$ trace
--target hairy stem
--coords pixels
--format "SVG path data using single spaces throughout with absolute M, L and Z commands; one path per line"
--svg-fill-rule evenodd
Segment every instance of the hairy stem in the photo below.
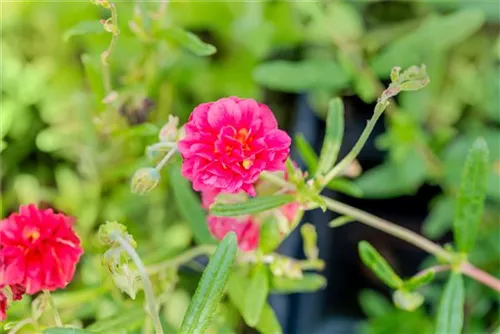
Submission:
M 494 277 L 472 265 L 471 263 L 465 262 L 460 267 L 460 271 L 464 274 L 489 287 L 497 291 L 500 291 L 500 281 L 498 278 Z
M 150 315 L 152 319 L 156 334 L 163 334 L 163 331 L 160 320 L 158 315 L 157 306 L 151 282 L 144 266 L 139 256 L 133 247 L 118 233 L 112 233 L 111 236 L 115 241 L 119 243 L 122 248 L 126 251 L 133 261 L 136 266 L 138 272 L 143 282 L 143 286 Z
M 434 274 L 451 270 L 451 265 L 437 265 L 425 269 L 417 273 L 414 277 L 418 277 L 426 275 L 429 272 L 433 272 Z
M 112 33 L 112 38 L 108 49 L 104 51 L 101 55 L 101 59 L 103 71 L 104 88 L 105 88 L 107 94 L 112 93 L 111 75 L 108 60 L 115 48 L 117 40 L 119 33 L 118 28 L 117 13 L 115 4 L 110 3 L 111 19 L 112 24 L 116 27 L 117 31 Z
M 56 326 L 61 327 L 63 326 L 63 322 L 62 321 L 59 313 L 51 294 L 48 290 L 43 290 L 43 292 L 51 308 Z
M 385 109 L 388 106 L 389 102 L 385 100 L 381 100 L 383 101 L 379 101 L 375 107 L 374 113 L 372 117 L 368 122 L 366 126 L 358 140 L 352 149 L 335 167 L 330 170 L 321 182 L 321 184 L 323 187 L 330 183 L 334 178 L 352 163 L 359 154 L 361 150 L 365 144 L 373 130 L 375 125 Z
M 157 171 L 160 171 L 164 166 L 177 151 L 178 150 L 174 147 L 168 152 L 158 164 L 156 167 L 155 167 Z
M 147 267 L 147 272 L 153 274 L 161 271 L 171 267 L 177 267 L 190 261 L 198 256 L 203 255 L 212 255 L 215 251 L 216 247 L 212 245 L 200 245 L 176 256 L 176 257 L 172 258 L 160 263 L 153 265 Z

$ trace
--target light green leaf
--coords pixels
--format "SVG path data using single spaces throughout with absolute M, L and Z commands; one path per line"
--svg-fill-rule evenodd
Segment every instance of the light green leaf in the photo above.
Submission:
M 249 326 L 255 327 L 259 321 L 268 296 L 269 289 L 268 274 L 267 269 L 264 265 L 260 265 L 255 268 L 246 291 L 245 300 L 245 305 L 243 315 L 245 321 Z
M 194 54 L 198 56 L 209 56 L 216 53 L 217 49 L 213 45 L 203 42 L 199 37 L 192 33 L 179 28 L 169 28 L 161 32 L 161 37 L 165 38 L 179 45 L 188 50 Z
M 269 253 L 275 250 L 278 246 L 282 239 L 281 233 L 278 220 L 274 215 L 270 215 L 270 216 L 266 218 L 262 225 L 260 230 L 260 234 L 259 249 L 265 254 Z
M 433 206 L 428 216 L 424 222 L 422 231 L 424 235 L 430 238 L 435 239 L 443 236 L 446 231 L 452 226 L 453 220 L 453 212 L 455 203 L 454 199 L 444 196 L 434 199 L 432 204 Z
M 329 226 L 333 228 L 342 226 L 350 222 L 352 222 L 356 220 L 351 217 L 347 216 L 340 216 L 330 221 Z
M 411 291 L 419 288 L 432 282 L 435 276 L 435 272 L 433 271 L 427 271 L 422 275 L 417 275 L 404 282 L 404 288 Z
M 318 274 L 310 273 L 305 273 L 302 278 L 297 279 L 293 279 L 281 276 L 273 276 L 271 282 L 271 293 L 287 294 L 294 293 L 301 293 L 314 292 L 325 287 L 327 283 L 327 281 L 324 276 Z
M 420 294 L 415 292 L 411 292 L 401 289 L 397 289 L 393 294 L 393 301 L 396 306 L 400 309 L 407 311 L 414 311 L 422 305 L 424 301 L 424 297 Z
M 182 215 L 188 222 L 193 232 L 194 237 L 198 244 L 214 243 L 214 240 L 211 236 L 206 223 L 206 215 L 204 211 L 201 207 L 200 202 L 198 198 L 191 189 L 191 186 L 187 180 L 181 176 L 180 167 L 178 164 L 172 164 L 168 166 L 169 181 L 172 187 L 176 203 Z
M 144 323 L 144 319 L 146 315 L 143 307 L 137 305 L 137 307 L 128 310 L 124 310 L 120 312 L 118 316 L 107 318 L 100 320 L 85 328 L 86 331 L 93 333 L 108 333 L 119 328 L 128 332 L 130 332 L 140 327 Z
M 69 29 L 63 34 L 63 38 L 64 42 L 67 42 L 71 37 L 81 35 L 85 35 L 91 33 L 104 33 L 105 31 L 102 24 L 98 21 L 97 20 L 93 20 L 91 21 L 81 21 L 74 26 Z
M 337 159 L 342 141 L 344 130 L 344 108 L 342 100 L 339 98 L 335 98 L 330 101 L 329 106 L 326 124 L 326 131 L 320 155 L 317 174 L 326 174 L 333 166 Z
M 331 60 L 306 60 L 299 62 L 280 61 L 271 61 L 257 66 L 253 74 L 254 80 L 258 83 L 268 88 L 279 91 L 290 92 L 302 92 L 320 89 L 326 89 L 335 90 L 343 88 L 347 86 L 350 79 L 348 74 L 335 62 Z
M 314 174 L 317 168 L 318 162 L 318 157 L 316 153 L 301 133 L 295 134 L 295 144 L 298 152 L 300 156 L 306 165 L 308 170 L 312 174 Z
M 463 171 L 460 188 L 455 208 L 454 227 L 454 238 L 458 249 L 463 252 L 467 252 L 471 250 L 474 244 L 477 234 L 479 224 L 482 217 L 484 206 L 484 201 L 486 196 L 487 182 L 489 171 L 489 151 L 486 143 L 483 138 L 478 138 L 474 143 L 468 154 Z
M 212 215 L 217 216 L 237 216 L 250 214 L 257 213 L 269 210 L 283 205 L 294 201 L 295 197 L 293 195 L 285 194 L 284 195 L 264 196 L 252 198 L 247 201 L 242 203 L 224 204 L 220 204 L 216 203 L 210 207 L 210 211 Z
M 186 313 L 183 322 L 179 331 L 180 334 L 203 334 L 211 322 L 221 298 L 230 274 L 237 251 L 237 240 L 234 232 L 229 232 L 224 238 L 218 246 L 217 249 L 211 258 L 204 272 Z
M 43 334 L 81 334 L 90 333 L 82 329 L 69 327 L 51 327 L 53 328 L 48 328 L 43 331 Z
M 326 187 L 326 188 L 343 193 L 349 196 L 359 198 L 363 197 L 363 192 L 360 187 L 357 186 L 354 182 L 349 180 L 345 178 L 334 178 Z
M 363 311 L 367 316 L 375 318 L 384 315 L 389 314 L 393 309 L 391 304 L 385 297 L 378 293 L 373 290 L 362 290 L 359 296 L 359 303 Z
M 246 290 L 249 284 L 248 278 L 237 272 L 233 272 L 229 281 L 227 289 L 229 298 L 240 314 L 242 314 L 245 306 L 245 300 Z M 278 334 L 282 334 L 283 332 L 274 312 L 270 305 L 266 303 L 262 310 L 261 318 L 255 327 L 260 333 Z
M 463 326 L 464 309 L 464 289 L 462 276 L 458 273 L 452 273 L 449 278 L 441 298 L 437 318 L 436 329 L 435 334 L 441 334 L 445 333 L 450 334 L 460 334 Z
M 403 285 L 403 281 L 401 279 L 394 271 L 384 258 L 366 241 L 361 241 L 358 246 L 360 256 L 364 264 L 372 270 L 377 277 L 390 287 L 395 289 L 399 288 Z

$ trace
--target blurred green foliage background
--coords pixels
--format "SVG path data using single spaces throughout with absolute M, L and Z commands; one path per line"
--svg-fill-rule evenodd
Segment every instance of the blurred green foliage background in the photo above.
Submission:
M 432 82 L 422 91 L 402 95 L 387 113 L 387 132 L 377 138 L 377 148 L 388 153 L 385 163 L 364 173 L 356 182 L 367 198 L 389 198 L 415 193 L 424 183 L 438 185 L 443 193 L 433 199 L 422 233 L 437 240 L 448 231 L 452 221 L 454 196 L 465 157 L 474 137 L 484 136 L 489 146 L 492 160 L 487 207 L 479 240 L 470 261 L 498 277 L 500 273 L 499 213 L 500 191 L 500 40 L 498 36 L 500 13 L 496 1 L 463 1 L 422 2 L 378 1 L 287 2 L 283 1 L 241 2 L 179 2 L 163 3 L 116 2 L 120 34 L 114 51 L 109 58 L 112 87 L 117 94 L 115 100 L 104 89 L 100 55 L 109 45 L 111 36 L 98 21 L 110 17 L 109 11 L 90 2 L 2 2 L 1 46 L 1 213 L 3 218 L 20 204 L 36 202 L 78 217 L 77 228 L 87 250 L 75 279 L 67 291 L 56 294 L 64 320 L 88 323 L 104 319 L 100 325 L 119 320 L 131 332 L 143 326 L 143 310 L 116 291 L 100 262 L 101 251 L 94 236 L 98 225 L 107 220 L 123 222 L 136 239 L 145 263 L 155 263 L 187 249 L 192 244 L 192 233 L 176 206 L 165 174 L 160 188 L 143 197 L 130 193 L 129 180 L 136 169 L 149 164 L 143 149 L 156 141 L 157 133 L 170 114 L 178 115 L 184 123 L 195 104 L 231 95 L 256 98 L 270 104 L 283 127 L 287 125 L 295 108 L 291 93 L 306 93 L 317 115 L 324 115 L 331 96 L 357 96 L 368 105 L 375 102 L 388 79 L 392 67 L 425 63 Z M 436 283 L 425 290 L 429 308 L 411 313 L 397 310 L 372 290 L 362 294 L 359 301 L 368 318 L 363 330 L 367 333 L 430 333 L 441 287 Z M 164 321 L 173 332 L 179 326 L 198 276 L 171 274 L 153 278 L 161 291 Z M 489 332 L 500 323 L 494 310 L 499 306 L 495 293 L 468 280 L 466 311 L 466 333 Z M 213 329 L 235 331 L 238 315 L 225 303 Z M 9 320 L 20 320 L 31 313 L 28 299 L 12 307 Z M 178 28 L 186 29 L 200 38 L 178 38 Z M 211 48 L 200 41 L 214 45 L 218 52 L 209 56 Z M 106 96 L 113 102 L 103 103 Z

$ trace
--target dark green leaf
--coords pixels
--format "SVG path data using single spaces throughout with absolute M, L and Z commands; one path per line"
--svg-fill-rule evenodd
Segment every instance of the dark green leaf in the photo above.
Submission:
M 243 315 L 246 323 L 252 327 L 255 327 L 259 321 L 268 296 L 269 289 L 268 274 L 267 269 L 264 265 L 260 265 L 255 268 L 246 291 L 245 300 L 245 305 Z
M 169 181 L 172 187 L 176 203 L 184 219 L 186 219 L 190 226 L 195 239 L 199 244 L 214 243 L 207 226 L 205 212 L 201 207 L 199 199 L 192 190 L 189 182 L 181 174 L 179 164 L 172 164 L 168 166 Z
M 361 241 L 358 246 L 360 256 L 364 264 L 372 270 L 376 275 L 380 279 L 386 284 L 390 287 L 396 289 L 402 286 L 403 282 L 399 276 L 398 276 L 387 262 L 369 243 L 365 241 Z
M 43 334 L 81 334 L 90 333 L 82 329 L 77 328 L 65 327 L 51 327 L 53 328 L 48 328 L 43 331 Z
M 307 273 L 301 278 L 297 279 L 293 279 L 285 277 L 279 276 L 273 276 L 271 282 L 271 293 L 280 293 L 284 294 L 295 293 L 301 293 L 314 292 L 325 287 L 327 283 L 326 279 L 322 275 L 311 273 Z
M 161 36 L 173 42 L 174 42 L 198 56 L 209 56 L 213 54 L 217 51 L 213 45 L 203 42 L 199 37 L 192 33 L 178 28 L 170 28 L 162 31 Z
M 266 87 L 275 90 L 287 92 L 303 92 L 318 89 L 329 89 L 334 90 L 346 87 L 350 79 L 348 75 L 336 62 L 329 60 L 306 60 L 299 62 L 291 62 L 278 60 L 265 63 L 257 66 L 253 74 L 254 80 Z
M 217 216 L 236 216 L 257 213 L 269 210 L 283 205 L 291 202 L 295 199 L 293 195 L 285 194 L 284 195 L 264 196 L 252 198 L 247 201 L 242 203 L 226 204 L 220 204 L 216 203 L 210 207 L 210 211 L 212 215 Z
M 308 170 L 312 174 L 314 174 L 317 168 L 318 162 L 318 157 L 316 153 L 301 133 L 295 134 L 295 144 L 300 155 L 300 156 L 306 165 Z
M 335 98 L 330 101 L 329 106 L 326 124 L 326 131 L 318 163 L 318 174 L 326 174 L 333 166 L 337 159 L 342 141 L 344 130 L 344 108 L 342 100 L 339 98 Z
M 460 334 L 463 326 L 464 306 L 464 290 L 462 276 L 458 273 L 452 273 L 445 287 L 445 289 L 442 295 L 439 307 L 437 318 L 436 329 L 435 334 L 441 334 L 445 333 L 450 334 Z
M 326 187 L 329 189 L 343 193 L 352 197 L 360 198 L 363 196 L 363 192 L 360 187 L 357 186 L 356 183 L 344 178 L 334 178 Z
M 474 143 L 472 148 L 469 152 L 463 171 L 460 188 L 455 208 L 454 227 L 454 237 L 458 249 L 463 252 L 467 252 L 471 250 L 474 244 L 477 234 L 479 224 L 482 217 L 484 206 L 484 202 L 486 195 L 487 182 L 489 171 L 489 153 L 487 145 L 483 138 L 479 138 Z
M 63 38 L 63 39 L 66 43 L 71 37 L 81 35 L 85 35 L 91 33 L 104 33 L 105 31 L 102 24 L 98 21 L 97 20 L 94 20 L 90 21 L 81 21 L 71 28 L 64 33 Z
M 221 298 L 230 274 L 237 251 L 237 239 L 234 232 L 229 232 L 224 238 L 218 246 L 216 251 L 211 258 L 204 272 L 186 313 L 179 331 L 180 334 L 203 334 L 211 322 Z
M 419 288 L 430 283 L 434 279 L 435 275 L 434 271 L 426 271 L 423 275 L 419 275 L 415 276 L 404 282 L 404 288 L 411 291 Z
M 245 300 L 246 290 L 249 284 L 248 278 L 237 272 L 233 272 L 229 281 L 227 289 L 229 297 L 232 303 L 242 315 L 245 305 Z M 283 333 L 279 322 L 274 312 L 270 305 L 266 303 L 262 311 L 261 317 L 259 321 L 255 326 L 256 329 L 262 333 L 277 334 Z

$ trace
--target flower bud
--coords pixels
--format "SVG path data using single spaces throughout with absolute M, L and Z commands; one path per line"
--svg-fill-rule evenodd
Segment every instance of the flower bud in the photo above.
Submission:
M 160 180 L 160 175 L 158 171 L 154 168 L 142 168 L 137 171 L 132 178 L 131 183 L 131 191 L 136 194 L 143 195 L 152 190 L 157 186 Z
M 123 237 L 134 249 L 137 245 L 135 241 L 131 235 L 127 233 L 127 228 L 123 225 L 117 222 L 107 222 L 100 226 L 98 233 L 98 239 L 102 245 L 108 245 L 112 247 L 120 246 L 112 237 L 113 234 L 117 234 Z
M 393 301 L 396 307 L 403 310 L 408 311 L 414 311 L 423 304 L 424 298 L 423 296 L 417 293 L 403 290 L 396 290 L 393 295 Z
M 162 128 L 159 133 L 159 140 L 163 142 L 164 141 L 175 141 L 177 137 L 177 129 L 179 121 L 178 117 L 170 115 L 169 116 L 168 121 Z
M 390 78 L 391 76 L 391 82 L 394 82 L 392 83 L 399 81 L 400 71 L 401 71 L 401 67 L 394 67 L 391 72 Z

